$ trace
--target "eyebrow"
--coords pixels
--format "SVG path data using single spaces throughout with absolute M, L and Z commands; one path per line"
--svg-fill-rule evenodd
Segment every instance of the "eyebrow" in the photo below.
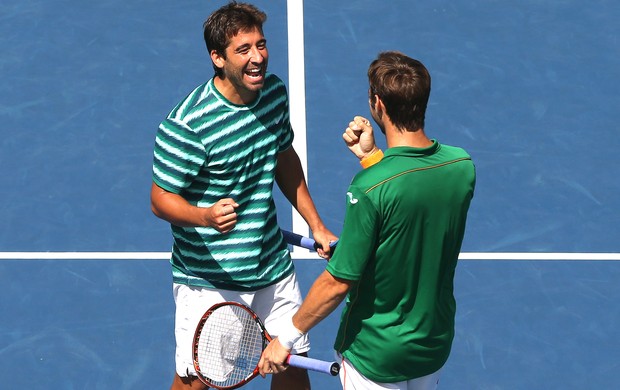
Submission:
M 249 43 L 245 43 L 235 48 L 234 51 L 236 53 L 243 51 L 247 49 L 253 45 Z M 267 40 L 264 38 L 263 38 L 256 43 L 257 47 L 259 45 L 266 45 Z
M 235 48 L 234 52 L 237 53 L 245 50 L 252 46 L 251 45 L 246 43 L 247 44 L 244 44 Z

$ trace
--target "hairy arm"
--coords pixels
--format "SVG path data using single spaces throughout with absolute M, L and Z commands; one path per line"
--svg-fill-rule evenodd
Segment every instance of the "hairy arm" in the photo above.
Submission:
M 297 313 L 292 317 L 292 324 L 288 327 L 295 332 L 299 331 L 299 335 L 306 333 L 334 311 L 346 296 L 351 287 L 352 282 L 347 280 L 336 278 L 327 271 L 324 271 L 315 281 Z M 286 347 L 280 342 L 281 338 L 287 339 L 289 335 L 289 330 L 283 330 L 283 334 L 271 341 L 264 351 L 258 365 L 260 373 L 263 377 L 268 373 L 276 373 L 284 371 L 287 368 L 285 364 L 287 358 L 290 351 L 290 347 Z
M 323 273 L 316 279 L 309 292 L 297 313 L 293 317 L 293 325 L 302 332 L 306 333 L 334 311 L 347 295 L 350 289 L 352 282 L 344 279 L 336 278 L 327 271 L 323 271 Z

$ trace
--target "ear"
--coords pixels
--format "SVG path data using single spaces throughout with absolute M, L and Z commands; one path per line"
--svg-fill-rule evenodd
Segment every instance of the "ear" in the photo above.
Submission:
M 375 111 L 379 118 L 382 119 L 383 115 L 385 112 L 385 107 L 381 99 L 378 95 L 375 95 L 375 100 L 376 98 L 375 105 Z
M 219 54 L 216 50 L 212 50 L 210 53 L 210 58 L 211 56 L 212 61 L 217 68 L 224 68 L 225 58 Z

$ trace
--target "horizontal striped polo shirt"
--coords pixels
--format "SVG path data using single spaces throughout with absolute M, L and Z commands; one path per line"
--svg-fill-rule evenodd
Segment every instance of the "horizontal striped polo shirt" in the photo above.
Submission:
M 181 196 L 191 204 L 200 207 L 210 207 L 222 198 L 232 198 L 239 204 L 237 225 L 225 235 L 210 227 L 186 227 L 172 226 L 173 244 L 171 261 L 174 282 L 195 286 L 242 291 L 256 290 L 274 283 L 293 272 L 293 265 L 279 229 L 272 191 L 275 178 L 277 154 L 292 146 L 293 134 L 289 118 L 288 96 L 285 85 L 277 76 L 268 73 L 256 100 L 250 105 L 235 105 L 222 96 L 214 85 L 213 79 L 198 87 L 179 103 L 159 126 L 154 150 L 153 181 L 164 189 Z

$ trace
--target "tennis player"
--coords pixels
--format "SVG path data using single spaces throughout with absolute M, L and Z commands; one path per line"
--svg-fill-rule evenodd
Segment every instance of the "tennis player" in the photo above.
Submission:
M 204 37 L 215 72 L 214 77 L 194 90 L 173 109 L 159 127 L 154 148 L 153 181 L 151 193 L 152 210 L 159 217 L 170 222 L 174 241 L 171 258 L 175 304 L 176 372 L 171 389 L 198 389 L 207 388 L 196 377 L 192 359 L 192 339 L 200 317 L 213 304 L 226 300 L 237 301 L 248 305 L 263 319 L 269 334 L 279 335 L 280 325 L 288 322 L 301 303 L 301 296 L 289 252 L 278 226 L 272 190 L 275 181 L 283 193 L 309 225 L 316 241 L 326 248 L 335 237 L 324 225 L 309 194 L 299 158 L 292 146 L 293 134 L 290 122 L 287 91 L 282 81 L 276 76 L 267 72 L 268 58 L 267 44 L 262 27 L 267 16 L 251 4 L 232 2 L 214 12 L 204 23 Z M 272 378 L 272 389 L 310 389 L 306 370 L 293 369 Z M 309 340 L 303 336 L 292 347 L 293 352 L 303 354 L 309 349 Z M 328 257 L 330 252 L 319 249 L 319 256 Z
M 430 75 L 422 63 L 398 52 L 383 52 L 369 66 L 369 104 L 372 117 L 386 137 L 388 147 L 385 154 L 376 147 L 370 123 L 364 117 L 355 117 L 343 135 L 344 140 L 366 169 L 355 176 L 347 191 L 345 220 L 338 247 L 324 272 L 317 278 L 298 312 L 264 352 L 260 362 L 261 374 L 285 371 L 284 358 L 296 341 L 330 313 L 347 297 L 334 347 L 342 360 L 340 378 L 344 389 L 391 389 L 428 390 L 437 388 L 441 369 L 448 359 L 454 334 L 455 304 L 453 280 L 465 229 L 467 213 L 474 193 L 475 169 L 470 157 L 463 149 L 442 144 L 427 137 L 424 127 L 426 109 L 431 87 Z

